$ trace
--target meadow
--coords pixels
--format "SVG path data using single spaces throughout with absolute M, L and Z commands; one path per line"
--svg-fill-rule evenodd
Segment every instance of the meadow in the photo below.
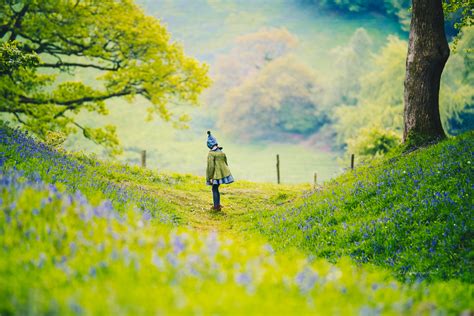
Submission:
M 138 99 L 132 106 L 124 101 L 115 101 L 108 116 L 95 118 L 87 114 L 81 116 L 81 121 L 99 125 L 112 124 L 117 125 L 117 132 L 123 146 L 123 153 L 115 158 L 119 161 L 133 165 L 140 165 L 140 154 L 141 150 L 147 150 L 147 167 L 159 171 L 186 173 L 203 176 L 205 172 L 207 154 L 208 150 L 205 144 L 207 135 L 206 130 L 199 122 L 191 122 L 191 127 L 185 130 L 173 128 L 171 124 L 156 120 L 146 122 L 146 105 L 144 100 Z M 328 180 L 341 172 L 342 168 L 337 159 L 344 154 L 338 152 L 334 152 L 323 142 L 317 146 L 313 146 L 301 144 L 299 139 L 293 142 L 268 142 L 264 141 L 248 143 L 241 141 L 237 138 L 227 136 L 211 128 L 228 157 L 230 167 L 236 179 L 260 182 L 276 182 L 276 155 L 280 154 L 281 164 L 281 182 L 286 183 L 306 183 L 313 182 L 314 171 L 318 173 L 318 178 L 320 182 Z M 81 135 L 77 134 L 67 140 L 64 147 L 74 151 L 83 151 L 96 154 L 100 158 L 108 157 L 103 148 L 83 139 Z M 196 115 L 204 109 L 190 109 L 192 114 Z
M 410 14 L 407 1 L 267 0 L 217 1 L 213 0 L 133 1 L 53 1 L 5 1 L 0 5 L 0 92 L 0 315 L 470 315 L 474 314 L 473 225 L 474 163 L 472 51 L 474 33 L 467 1 L 440 2 L 423 12 L 415 3 Z M 211 190 L 205 183 L 207 130 L 211 130 L 226 153 L 235 182 L 220 188 L 222 208 L 212 203 Z M 441 75 L 438 53 L 448 58 L 443 23 L 452 49 L 440 84 L 410 66 L 413 46 L 434 68 L 425 73 Z M 433 46 L 443 50 L 428 52 L 407 41 L 407 20 L 412 19 L 410 39 L 440 38 Z M 438 109 L 438 89 L 441 120 L 415 113 L 422 108 Z M 410 82 L 432 87 L 433 99 L 418 91 Z M 281 184 L 276 184 L 276 154 L 280 157 Z M 140 151 L 147 150 L 147 166 L 140 166 Z M 356 153 L 356 167 L 349 170 L 349 156 Z M 437 131 L 427 128 L 427 122 L 437 123 Z M 424 97 L 411 105 L 414 93 Z M 402 131 L 406 131 L 405 145 L 400 145 Z M 409 122 L 422 122 L 420 130 Z M 421 26 L 437 26 L 433 32 Z M 420 22 L 420 15 L 433 21 Z
M 91 156 L 51 148 L 21 132 L 2 125 L 0 132 L 1 199 L 0 226 L 0 313 L 5 314 L 253 314 L 273 313 L 294 314 L 456 314 L 473 311 L 472 254 L 473 134 L 466 134 L 406 155 L 398 153 L 344 174 L 323 186 L 314 188 L 308 184 L 286 185 L 240 181 L 223 189 L 223 213 L 209 211 L 211 197 L 202 177 L 186 174 L 157 172 L 139 167 L 103 161 Z

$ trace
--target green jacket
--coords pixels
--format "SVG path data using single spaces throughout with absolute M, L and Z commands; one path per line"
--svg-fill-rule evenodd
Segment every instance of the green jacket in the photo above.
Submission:
M 227 177 L 231 175 L 227 162 L 227 159 L 225 153 L 218 151 L 210 151 L 208 155 L 208 159 L 206 177 L 207 180 L 214 179 L 218 180 Z

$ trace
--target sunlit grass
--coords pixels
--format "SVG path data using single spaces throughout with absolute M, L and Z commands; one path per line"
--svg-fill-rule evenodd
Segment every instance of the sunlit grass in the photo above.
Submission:
M 0 227 L 0 309 L 1 313 L 32 314 L 168 314 L 173 313 L 196 314 L 246 314 L 279 313 L 294 314 L 421 313 L 441 312 L 456 313 L 472 308 L 472 285 L 455 280 L 443 282 L 405 284 L 397 281 L 389 269 L 381 269 L 369 264 L 358 265 L 346 256 L 336 264 L 312 256 L 296 248 L 274 251 L 292 239 L 282 230 L 278 238 L 259 234 L 258 223 L 278 210 L 292 208 L 293 203 L 304 203 L 311 194 L 311 185 L 281 185 L 240 181 L 222 188 L 224 213 L 210 212 L 211 198 L 210 189 L 204 185 L 203 178 L 184 174 L 158 173 L 138 167 L 100 161 L 83 155 L 65 155 L 3 127 L 0 131 L 1 198 Z
M 473 280 L 472 250 L 473 244 L 472 236 L 474 228 L 472 219 L 474 187 L 473 151 L 474 145 L 472 132 L 408 154 L 396 154 L 357 168 L 325 184 L 323 188 L 262 221 L 261 230 L 280 247 L 295 246 L 316 255 L 333 259 L 343 256 L 350 256 L 358 262 L 371 262 L 391 270 L 401 279 L 417 280 L 426 279 L 459 279 L 469 282 Z

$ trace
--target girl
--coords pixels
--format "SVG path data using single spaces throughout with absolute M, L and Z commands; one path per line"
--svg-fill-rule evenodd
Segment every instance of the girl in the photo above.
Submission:
M 219 184 L 229 184 L 235 181 L 234 180 L 228 167 L 226 155 L 222 151 L 222 147 L 219 147 L 216 138 L 212 136 L 210 131 L 207 131 L 208 137 L 207 142 L 207 146 L 210 150 L 208 156 L 207 164 L 206 181 L 207 185 L 212 185 L 213 200 L 213 204 L 212 210 L 220 211 L 223 208 L 220 204 Z

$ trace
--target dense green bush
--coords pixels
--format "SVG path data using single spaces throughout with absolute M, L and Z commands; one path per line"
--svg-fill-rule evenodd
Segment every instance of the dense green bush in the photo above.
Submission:
M 367 128 L 361 129 L 359 134 L 354 138 L 348 140 L 348 147 L 347 151 L 363 157 L 369 157 L 380 156 L 388 152 L 399 145 L 401 141 L 400 136 L 394 132 L 390 130 L 385 129 L 378 127 L 371 127 Z

